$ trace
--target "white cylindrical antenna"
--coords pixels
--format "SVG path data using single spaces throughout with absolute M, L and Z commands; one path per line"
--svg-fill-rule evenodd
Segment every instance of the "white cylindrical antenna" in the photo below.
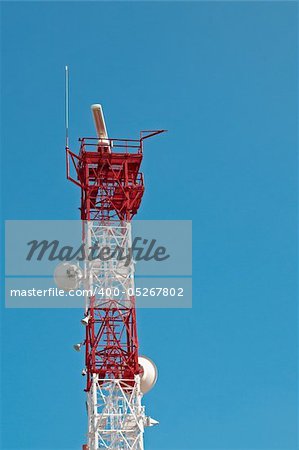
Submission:
M 69 70 L 67 64 L 65 67 L 65 127 L 66 135 L 65 133 L 66 144 L 66 148 L 70 147 L 69 146 Z
M 102 107 L 100 104 L 92 104 L 91 107 L 92 112 L 96 129 L 98 137 L 101 139 L 106 139 L 108 138 L 107 131 L 104 118 Z

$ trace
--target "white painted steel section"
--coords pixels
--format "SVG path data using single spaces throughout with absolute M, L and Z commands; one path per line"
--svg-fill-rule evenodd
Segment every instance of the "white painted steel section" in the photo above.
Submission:
M 140 377 L 136 376 L 132 387 L 132 380 L 108 379 L 101 380 L 94 378 L 92 387 L 87 398 L 89 421 L 88 434 L 89 450 L 97 450 L 102 448 L 113 450 L 144 450 L 143 441 L 143 437 L 144 427 L 146 420 L 144 409 L 141 405 L 142 394 L 140 390 Z
M 131 253 L 131 225 L 129 222 L 111 223 L 104 225 L 97 221 L 89 221 L 87 228 L 87 233 L 88 247 L 93 249 L 98 248 L 98 250 L 94 252 L 94 256 L 98 255 L 100 251 L 104 252 L 100 255 L 101 257 L 86 262 L 86 276 L 88 280 L 87 290 L 91 288 L 98 293 L 97 300 L 104 307 L 106 298 L 117 300 L 120 305 L 130 307 L 130 301 L 129 297 L 133 295 L 134 291 L 134 263 Z M 105 256 L 104 249 L 109 249 L 110 254 L 109 258 Z M 119 258 L 121 254 L 123 259 Z M 87 296 L 87 305 L 89 300 Z

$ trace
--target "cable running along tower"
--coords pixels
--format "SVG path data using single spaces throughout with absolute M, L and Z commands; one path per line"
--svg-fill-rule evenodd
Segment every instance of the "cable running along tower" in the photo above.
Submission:
M 147 358 L 138 354 L 138 344 L 134 289 L 134 263 L 131 257 L 129 262 L 119 258 L 119 248 L 126 255 L 130 254 L 132 244 L 131 221 L 140 206 L 144 190 L 144 180 L 140 168 L 143 156 L 143 140 L 161 133 L 165 130 L 140 132 L 140 139 L 112 139 L 108 137 L 101 104 L 91 106 L 97 133 L 97 138 L 81 138 L 79 155 L 74 153 L 66 146 L 67 165 L 67 178 L 81 188 L 81 200 L 82 240 L 86 249 L 110 249 L 110 258 L 85 259 L 83 272 L 79 275 L 80 269 L 68 264 L 65 276 L 69 279 L 81 278 L 81 284 L 87 290 L 96 294 L 85 297 L 85 313 L 81 322 L 86 328 L 85 341 L 74 346 L 76 351 L 85 346 L 85 367 L 82 374 L 86 376 L 87 407 L 88 421 L 87 444 L 82 445 L 85 450 L 111 449 L 144 450 L 143 437 L 144 427 L 159 423 L 147 416 L 141 403 L 142 396 L 154 385 L 157 377 L 157 371 L 153 362 Z

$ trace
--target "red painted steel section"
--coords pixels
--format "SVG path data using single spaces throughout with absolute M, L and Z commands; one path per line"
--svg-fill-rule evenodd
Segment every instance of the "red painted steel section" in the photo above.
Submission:
M 136 324 L 135 298 L 131 298 L 129 304 L 125 307 L 120 307 L 118 303 L 114 300 L 105 300 L 106 307 L 101 308 L 91 306 L 95 299 L 91 299 L 91 305 L 89 312 L 91 317 L 88 325 L 86 328 L 86 366 L 88 369 L 88 374 L 97 373 L 101 379 L 106 378 L 133 379 L 135 374 L 139 373 L 138 356 L 138 344 Z
M 98 220 L 102 221 L 114 219 L 125 220 L 130 220 L 136 214 L 139 207 L 144 190 L 143 177 L 139 170 L 142 160 L 142 141 L 124 140 L 109 140 L 110 147 L 111 151 L 108 151 L 109 147 L 106 143 L 99 143 L 91 139 L 81 139 L 81 146 L 79 156 L 77 156 L 68 151 L 71 161 L 75 167 L 77 176 L 77 180 L 72 180 L 79 184 L 82 189 L 81 208 L 81 216 L 82 220 Z

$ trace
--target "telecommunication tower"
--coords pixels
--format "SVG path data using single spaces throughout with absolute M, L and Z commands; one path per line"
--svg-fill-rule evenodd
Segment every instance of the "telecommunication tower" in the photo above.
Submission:
M 73 153 L 66 145 L 67 178 L 81 188 L 81 201 L 82 241 L 86 249 L 109 249 L 109 257 L 85 258 L 83 271 L 75 265 L 64 264 L 57 268 L 55 276 L 56 282 L 67 289 L 83 285 L 86 291 L 84 316 L 81 322 L 86 328 L 85 340 L 73 347 L 77 350 L 85 346 L 85 367 L 82 374 L 86 376 L 87 411 L 88 417 L 87 443 L 83 445 L 83 450 L 97 450 L 102 448 L 114 450 L 144 450 L 143 433 L 146 426 L 155 426 L 158 422 L 147 416 L 141 402 L 143 394 L 152 388 L 157 378 L 157 368 L 149 358 L 139 355 L 136 318 L 134 287 L 134 262 L 132 258 L 127 259 L 119 258 L 119 249 L 126 255 L 130 255 L 132 245 L 131 220 L 138 210 L 144 191 L 144 180 L 140 168 L 143 156 L 143 141 L 166 130 L 142 131 L 139 139 L 113 139 L 108 137 L 101 105 L 96 104 L 91 107 L 97 133 L 97 138 L 81 138 L 79 154 Z

